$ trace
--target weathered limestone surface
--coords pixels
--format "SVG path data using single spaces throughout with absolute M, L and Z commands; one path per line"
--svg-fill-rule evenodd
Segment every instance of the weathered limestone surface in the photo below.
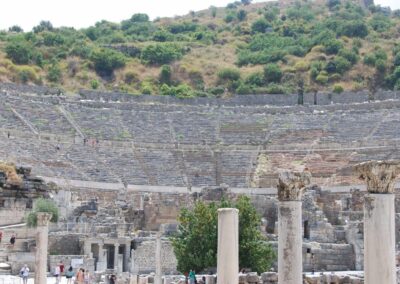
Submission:
M 218 274 L 217 283 L 220 284 L 227 284 L 238 283 L 239 263 L 239 221 L 238 210 L 234 208 L 222 208 L 218 210 L 218 244 L 217 267 L 217 276 Z
M 278 220 L 278 261 L 279 283 L 282 284 L 302 284 L 302 278 L 302 211 L 301 209 L 302 205 L 301 201 L 302 193 L 307 185 L 310 183 L 311 175 L 309 172 L 296 173 L 288 172 L 282 172 L 279 177 L 278 182 L 278 197 L 279 201 Z
M 399 161 L 370 161 L 355 166 L 355 170 L 360 174 L 360 178 L 366 182 L 369 194 L 365 197 L 364 212 L 364 260 L 365 282 L 367 284 L 381 283 L 396 284 L 396 256 L 395 233 L 394 183 L 395 179 L 400 173 L 400 165 Z
M 48 242 L 48 224 L 52 216 L 52 215 L 48 213 L 38 212 L 37 215 L 37 227 L 36 248 L 35 271 L 35 283 L 46 283 L 47 271 L 47 264 Z

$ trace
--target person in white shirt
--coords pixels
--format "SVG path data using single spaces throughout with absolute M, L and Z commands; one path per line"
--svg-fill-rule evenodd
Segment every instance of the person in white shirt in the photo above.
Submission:
M 26 264 L 21 268 L 20 273 L 21 278 L 22 276 L 23 284 L 27 284 L 28 277 L 29 275 L 29 271 L 30 271 L 27 265 Z
M 56 265 L 54 271 L 54 275 L 56 278 L 56 284 L 59 284 L 60 282 L 60 269 L 59 265 Z

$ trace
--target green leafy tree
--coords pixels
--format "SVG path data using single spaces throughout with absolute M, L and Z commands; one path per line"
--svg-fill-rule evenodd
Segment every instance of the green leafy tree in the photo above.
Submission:
M 23 30 L 20 26 L 16 25 L 13 26 L 9 28 L 9 32 L 22 33 L 23 31 Z
M 26 220 L 28 227 L 36 227 L 37 225 L 37 214 L 38 212 L 42 212 L 51 213 L 52 215 L 50 222 L 54 223 L 58 221 L 59 213 L 58 207 L 56 205 L 52 200 L 41 198 L 37 200 L 33 211 L 27 215 Z
M 101 75 L 109 76 L 112 75 L 113 71 L 118 68 L 125 66 L 126 59 L 124 55 L 120 52 L 115 51 L 110 49 L 101 49 L 93 52 L 90 58 L 93 63 L 94 63 L 94 67 L 97 73 Z
M 18 64 L 28 64 L 32 57 L 32 46 L 27 42 L 23 40 L 14 40 L 9 43 L 6 46 L 5 50 L 8 58 L 11 59 L 13 63 Z
M 38 26 L 33 27 L 33 32 L 35 33 L 39 33 L 45 31 L 53 31 L 54 28 L 53 27 L 52 23 L 49 21 L 41 21 Z
M 281 80 L 283 73 L 279 66 L 276 64 L 270 63 L 272 64 L 267 64 L 264 69 L 264 77 L 266 81 L 266 82 L 270 83 L 274 82 L 275 83 L 279 83 Z
M 198 272 L 210 267 L 215 267 L 217 263 L 217 247 L 218 231 L 217 224 L 218 222 L 217 209 L 221 208 L 236 207 L 239 211 L 239 266 L 243 268 L 249 268 L 260 273 L 268 270 L 275 258 L 275 253 L 260 232 L 259 227 L 261 219 L 252 205 L 249 198 L 245 196 L 241 196 L 235 204 L 224 199 L 218 203 L 211 203 L 207 204 L 201 201 L 197 202 L 194 207 L 190 209 L 186 208 L 182 209 L 178 219 L 180 223 L 179 230 L 175 236 L 171 238 L 174 251 L 178 261 L 178 270 L 184 272 L 193 269 Z
M 150 64 L 167 64 L 182 57 L 182 49 L 177 46 L 173 44 L 165 43 L 160 43 L 158 44 L 152 44 L 145 47 L 142 51 L 141 58 L 145 63 Z

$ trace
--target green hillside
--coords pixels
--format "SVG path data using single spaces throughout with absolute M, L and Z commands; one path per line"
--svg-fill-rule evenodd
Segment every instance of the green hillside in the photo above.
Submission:
M 356 2 L 341 0 L 299 1 L 293 4 L 270 2 L 252 4 L 245 0 L 220 8 L 212 7 L 202 11 L 194 11 L 185 16 L 150 20 L 146 14 L 136 14 L 120 23 L 101 21 L 86 29 L 56 28 L 49 22 L 43 21 L 31 31 L 24 32 L 17 25 L 0 33 L 0 81 L 55 86 L 71 92 L 80 88 L 119 91 L 135 94 L 159 94 L 183 97 L 198 96 L 227 96 L 234 93 L 243 94 L 289 93 L 303 89 L 307 91 L 327 91 L 393 89 L 400 88 L 400 45 L 397 41 L 400 34 L 400 12 L 377 6 L 361 7 Z

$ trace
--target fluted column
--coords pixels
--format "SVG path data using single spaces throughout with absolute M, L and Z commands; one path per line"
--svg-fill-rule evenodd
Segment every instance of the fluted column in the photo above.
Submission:
M 240 210 L 233 208 L 222 208 L 218 210 L 218 243 L 217 266 L 217 276 L 218 274 L 217 283 L 220 284 L 231 284 L 239 282 L 238 276 L 239 270 L 239 218 L 238 214 Z
M 301 198 L 306 186 L 310 183 L 311 175 L 309 172 L 284 172 L 280 173 L 278 181 L 278 197 L 279 201 L 278 214 L 278 284 L 302 284 L 302 225 L 302 207 Z
M 37 214 L 37 227 L 36 242 L 35 265 L 35 283 L 47 283 L 47 264 L 48 242 L 48 224 L 52 216 L 53 215 L 49 213 L 39 212 Z
M 400 172 L 399 161 L 369 161 L 355 166 L 355 170 L 366 183 L 368 193 L 365 197 L 364 210 L 364 262 L 365 284 L 372 284 L 381 283 L 390 284 L 396 284 L 395 239 L 395 217 L 394 198 L 395 200 L 394 189 L 395 180 Z
M 118 259 L 119 247 L 119 243 L 115 243 L 114 246 L 114 269 L 115 273 L 118 273 Z

